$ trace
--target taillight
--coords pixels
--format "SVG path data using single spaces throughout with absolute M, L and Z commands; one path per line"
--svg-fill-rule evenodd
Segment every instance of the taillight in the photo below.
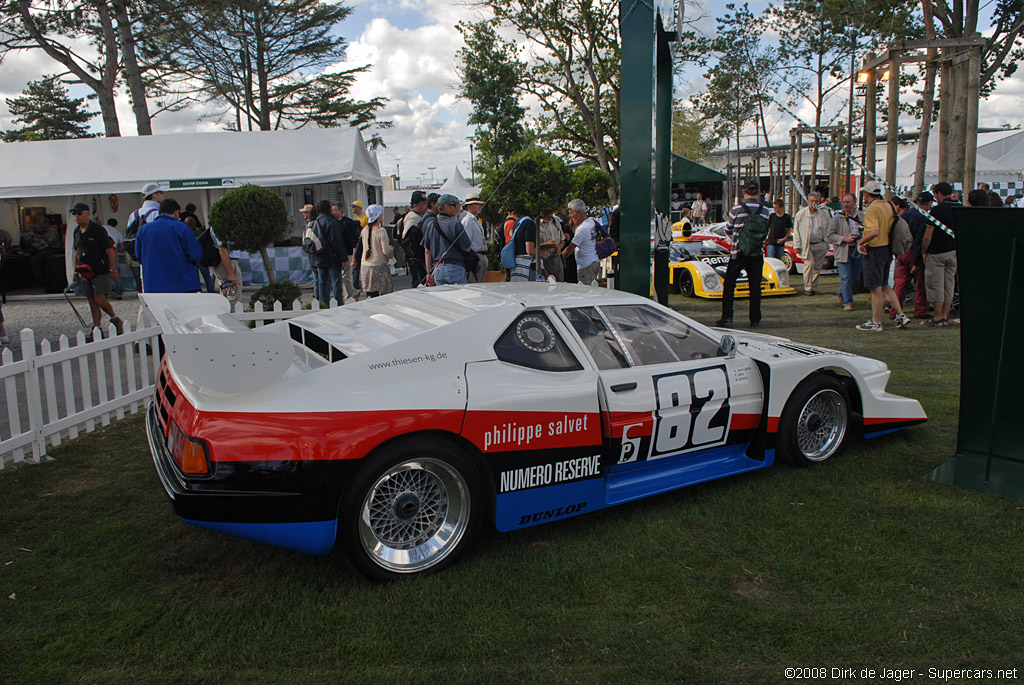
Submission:
M 185 435 L 176 423 L 172 421 L 170 427 L 168 438 L 169 439 L 172 456 L 182 473 L 189 475 L 208 475 L 210 471 L 207 445 L 205 441 Z

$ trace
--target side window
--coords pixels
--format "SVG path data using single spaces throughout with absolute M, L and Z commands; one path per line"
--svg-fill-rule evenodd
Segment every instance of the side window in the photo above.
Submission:
M 720 342 L 700 333 L 686 324 L 652 307 L 647 306 L 618 305 L 600 308 L 602 312 L 616 330 L 628 348 L 629 355 L 636 365 L 650 365 L 717 357 L 720 353 Z
M 564 313 L 597 365 L 600 370 L 627 368 L 629 364 L 619 342 L 608 329 L 604 321 L 595 308 L 591 307 L 566 309 Z
M 520 315 L 501 336 L 495 344 L 494 349 L 499 360 L 520 366 L 549 371 L 567 371 L 582 370 L 582 366 L 552 326 L 546 314 L 540 311 L 529 311 Z

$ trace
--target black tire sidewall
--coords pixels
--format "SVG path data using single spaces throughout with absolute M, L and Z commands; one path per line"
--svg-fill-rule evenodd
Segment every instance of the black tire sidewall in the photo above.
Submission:
M 781 415 L 776 438 L 776 455 L 778 459 L 795 466 L 809 466 L 826 462 L 835 457 L 842 449 L 849 434 L 850 418 L 850 403 L 848 393 L 841 381 L 830 375 L 818 372 L 803 380 L 794 390 L 787 401 Z M 801 412 L 812 396 L 825 389 L 830 389 L 839 393 L 847 413 L 847 431 L 841 442 L 834 452 L 823 460 L 813 461 L 804 456 L 797 444 L 797 425 Z
M 680 276 L 679 285 L 679 293 L 686 297 L 694 297 L 695 288 L 692 276 L 689 271 L 683 270 Z
M 348 560 L 361 575 L 374 582 L 388 582 L 437 572 L 458 560 L 473 543 L 478 535 L 484 517 L 485 503 L 483 484 L 479 470 L 455 441 L 432 436 L 419 436 L 386 445 L 372 454 L 345 489 L 339 508 L 339 537 Z M 399 464 L 417 459 L 431 459 L 445 463 L 459 473 L 466 484 L 470 500 L 470 519 L 466 529 L 454 548 L 441 561 L 421 572 L 399 573 L 382 567 L 369 556 L 363 547 L 359 534 L 359 524 L 362 505 L 368 491 L 382 474 Z

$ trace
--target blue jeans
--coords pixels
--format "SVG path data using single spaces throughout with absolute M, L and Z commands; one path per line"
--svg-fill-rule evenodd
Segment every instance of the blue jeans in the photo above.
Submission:
M 772 244 L 770 243 L 766 245 L 766 250 L 765 257 L 771 258 L 782 259 L 783 254 L 785 251 L 784 245 L 778 244 Z
M 319 268 L 315 266 L 311 266 L 312 275 L 313 279 L 313 295 L 315 300 L 320 301 L 320 287 Z
M 200 265 L 196 268 L 198 268 L 199 273 L 203 280 L 206 288 L 206 293 L 217 293 L 218 291 L 215 285 L 214 280 L 209 267 Z
M 319 284 L 318 291 L 315 296 L 322 302 L 329 303 L 331 296 L 331 291 L 333 286 L 335 300 L 340 304 L 344 303 L 342 288 L 342 272 L 340 268 L 322 266 L 317 268 L 316 272 L 317 278 Z
M 449 264 L 443 262 L 436 266 L 433 273 L 435 285 L 454 284 L 463 284 L 467 283 L 466 269 L 461 263 Z
M 853 285 L 860 278 L 863 267 L 863 256 L 851 246 L 847 262 L 837 262 L 836 264 L 841 281 L 840 290 L 842 301 L 844 305 L 853 305 Z

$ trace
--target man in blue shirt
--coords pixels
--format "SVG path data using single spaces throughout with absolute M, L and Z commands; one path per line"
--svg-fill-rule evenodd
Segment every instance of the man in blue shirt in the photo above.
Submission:
M 177 218 L 181 209 L 179 203 L 170 197 L 160 203 L 158 216 L 140 229 L 136 238 L 135 253 L 142 266 L 142 276 L 144 293 L 176 293 L 199 292 L 201 286 L 196 268 L 203 254 L 203 250 L 191 229 Z

